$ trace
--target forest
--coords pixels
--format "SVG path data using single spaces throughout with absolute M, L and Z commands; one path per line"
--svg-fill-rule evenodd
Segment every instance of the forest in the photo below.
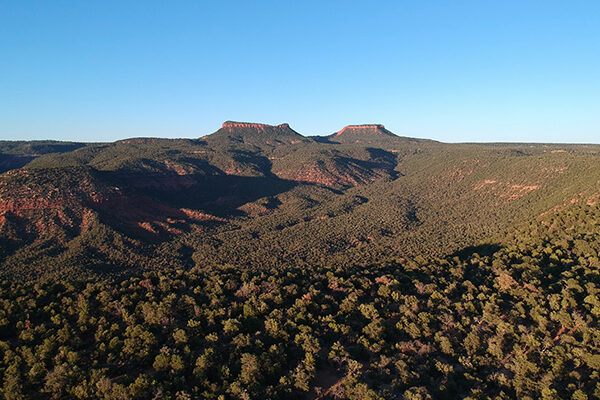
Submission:
M 600 313 L 600 211 L 597 206 L 572 206 L 498 235 L 497 242 L 480 243 L 445 258 L 430 260 L 423 258 L 391 260 L 367 267 L 314 265 L 309 269 L 292 267 L 252 270 L 226 265 L 162 270 L 129 277 L 27 283 L 3 280 L 0 289 L 0 371 L 3 376 L 3 397 L 7 399 L 43 398 L 168 399 L 252 399 L 256 398 L 339 399 L 582 399 L 600 398 L 600 331 L 597 324 Z

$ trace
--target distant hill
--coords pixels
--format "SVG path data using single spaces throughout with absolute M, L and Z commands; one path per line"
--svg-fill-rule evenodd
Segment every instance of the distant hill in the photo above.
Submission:
M 295 131 L 286 123 L 274 126 L 265 124 L 244 122 L 226 121 L 219 130 L 204 138 L 211 141 L 218 140 L 227 140 L 236 143 L 240 143 L 260 146 L 267 145 L 273 146 L 283 144 L 293 144 L 310 142 L 311 140 L 301 135 Z
M 82 143 L 51 141 L 0 141 L 0 173 L 13 169 L 19 168 L 25 165 L 32 160 L 44 154 L 69 152 L 87 145 Z
M 367 144 L 381 144 L 399 142 L 411 143 L 434 142 L 430 140 L 418 139 L 398 136 L 393 133 L 380 124 L 363 124 L 359 125 L 349 125 L 337 132 L 328 136 L 322 137 L 316 137 L 317 141 L 325 143 L 352 143 L 369 145 Z

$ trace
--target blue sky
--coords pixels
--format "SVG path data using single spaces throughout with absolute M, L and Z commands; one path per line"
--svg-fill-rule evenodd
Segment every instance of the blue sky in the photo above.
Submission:
M 0 139 L 52 139 L 88 141 L 109 141 L 133 136 L 199 137 L 217 130 L 225 119 L 288 124 L 304 135 L 329 134 L 351 123 L 382 123 L 396 134 L 450 141 L 600 142 L 600 2 L 596 1 L 279 1 L 12 1 L 0 0 Z

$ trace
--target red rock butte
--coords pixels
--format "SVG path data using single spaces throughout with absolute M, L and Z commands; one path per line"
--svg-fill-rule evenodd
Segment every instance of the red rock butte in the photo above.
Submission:
M 386 129 L 383 125 L 379 124 L 364 124 L 360 125 L 348 125 L 338 132 L 333 135 L 335 136 L 339 136 L 343 134 L 363 134 L 388 135 L 393 136 L 394 134 Z
M 281 129 L 290 129 L 289 124 L 286 123 L 275 126 L 266 124 L 243 122 L 227 121 L 223 123 L 222 128 L 226 129 L 230 132 L 237 128 L 254 129 L 258 132 L 265 132 L 266 130 Z

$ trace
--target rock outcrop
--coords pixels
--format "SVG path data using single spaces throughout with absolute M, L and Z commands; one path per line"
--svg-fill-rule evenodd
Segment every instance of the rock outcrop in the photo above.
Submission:
M 394 137 L 395 135 L 384 127 L 384 125 L 378 124 L 363 124 L 361 125 L 349 125 L 345 127 L 341 130 L 333 135 L 331 135 L 336 137 L 352 135 L 371 136 L 390 136 Z
M 222 129 L 226 129 L 231 133 L 238 129 L 249 129 L 254 130 L 258 133 L 263 132 L 267 132 L 275 130 L 291 130 L 290 126 L 286 123 L 277 125 L 276 126 L 265 124 L 259 123 L 239 122 L 231 121 L 227 121 L 222 124 Z
M 382 124 L 363 124 L 359 125 L 348 125 L 341 130 L 331 135 L 324 137 L 320 141 L 332 143 L 358 143 L 368 145 L 376 145 L 405 144 L 420 144 L 424 142 L 431 142 L 433 141 L 398 136 L 384 127 Z
M 295 131 L 286 123 L 275 125 L 271 125 L 258 123 L 226 121 L 218 131 L 205 138 L 210 141 L 224 141 L 249 144 L 257 146 L 267 145 L 272 146 L 282 144 L 294 144 L 304 142 L 310 142 L 311 140 L 301 135 Z

